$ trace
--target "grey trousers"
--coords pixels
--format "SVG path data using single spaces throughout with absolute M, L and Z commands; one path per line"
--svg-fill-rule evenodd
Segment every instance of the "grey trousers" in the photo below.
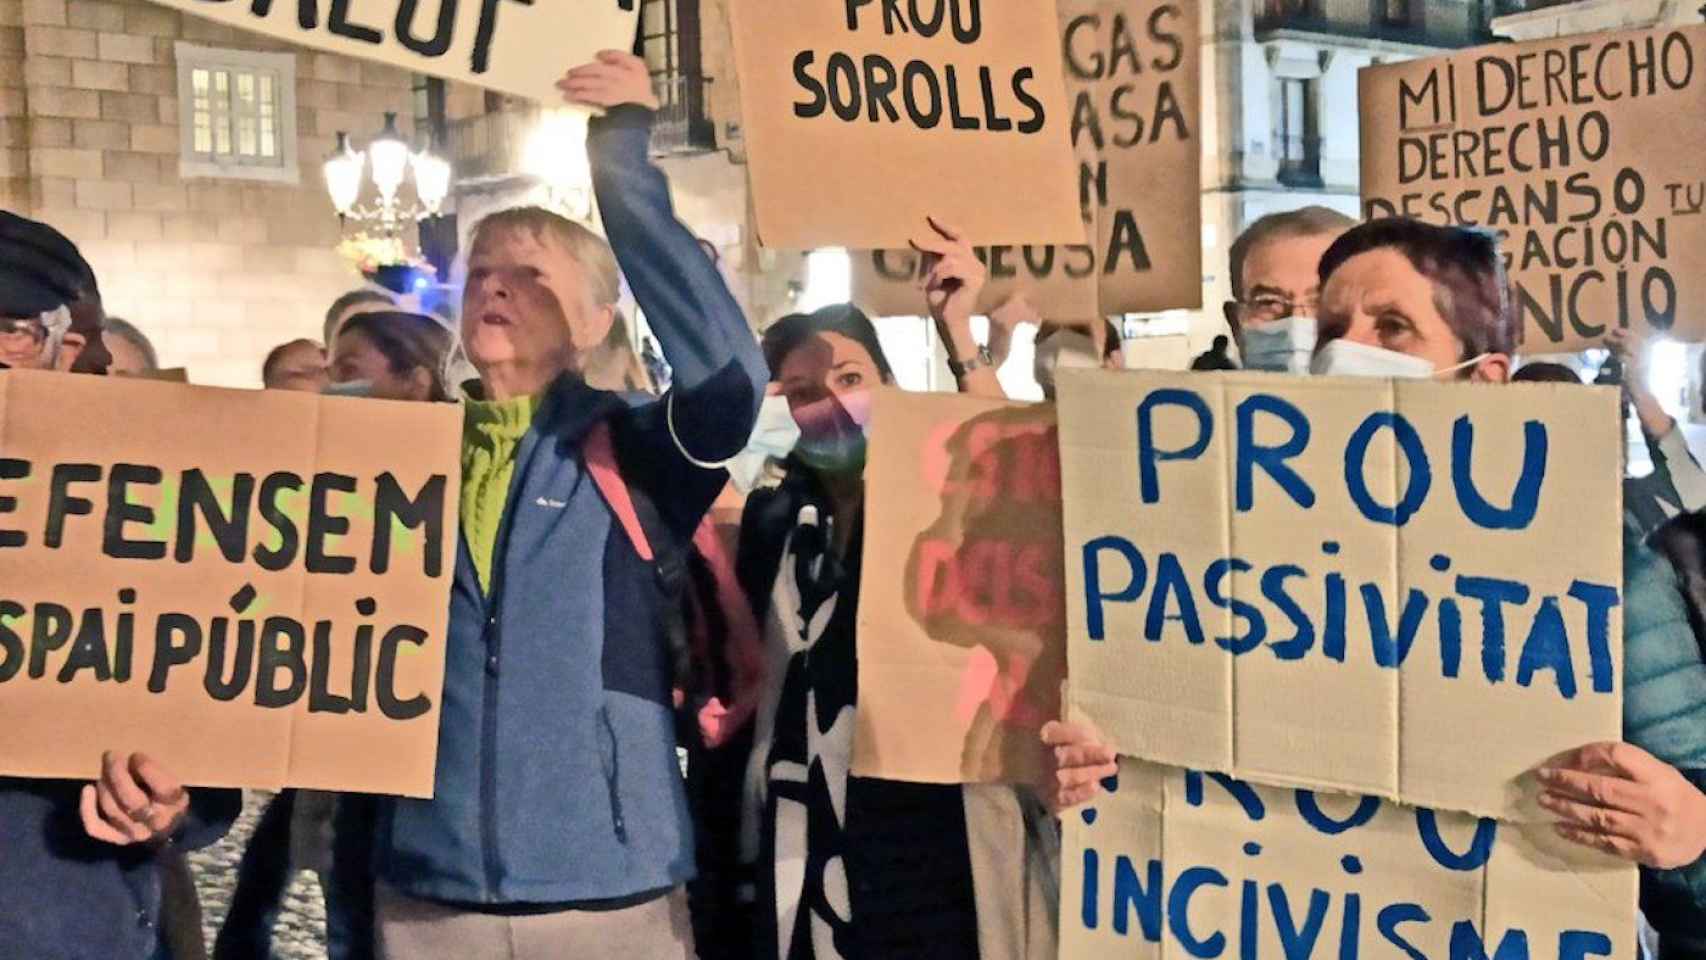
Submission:
M 376 929 L 378 955 L 386 960 L 608 960 L 692 960 L 694 949 L 685 890 L 680 890 L 638 906 L 613 911 L 575 911 L 519 916 L 491 915 L 409 898 L 381 883 L 376 890 Z

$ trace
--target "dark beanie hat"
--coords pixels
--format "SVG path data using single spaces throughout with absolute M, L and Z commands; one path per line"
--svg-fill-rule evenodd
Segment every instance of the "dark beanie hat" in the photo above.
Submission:
M 39 315 L 73 303 L 85 297 L 98 298 L 93 272 L 74 244 L 52 227 L 0 209 L 0 315 L 19 317 Z

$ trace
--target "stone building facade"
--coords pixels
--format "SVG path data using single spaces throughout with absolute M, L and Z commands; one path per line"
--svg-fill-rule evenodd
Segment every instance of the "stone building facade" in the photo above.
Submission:
M 164 364 L 187 367 L 198 384 L 257 386 L 261 361 L 269 347 L 298 336 L 318 337 L 325 309 L 334 297 L 360 283 L 360 276 L 335 250 L 341 231 L 322 182 L 320 166 L 341 130 L 364 138 L 378 131 L 385 111 L 397 111 L 406 135 L 413 117 L 411 77 L 401 70 L 308 51 L 198 19 L 140 0 L 0 0 L 0 206 L 54 224 L 79 245 L 97 272 L 107 310 L 137 323 L 155 342 Z M 273 182 L 194 175 L 183 168 L 188 107 L 181 102 L 176 55 L 180 42 L 214 50 L 281 54 L 293 62 L 294 138 L 296 174 Z

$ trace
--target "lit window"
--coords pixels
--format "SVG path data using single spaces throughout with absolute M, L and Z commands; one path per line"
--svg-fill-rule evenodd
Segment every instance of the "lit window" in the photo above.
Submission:
M 180 42 L 175 46 L 179 74 L 181 141 L 180 174 L 185 177 L 207 177 L 299 183 L 296 158 L 295 105 L 295 57 L 291 54 L 272 54 L 202 47 Z

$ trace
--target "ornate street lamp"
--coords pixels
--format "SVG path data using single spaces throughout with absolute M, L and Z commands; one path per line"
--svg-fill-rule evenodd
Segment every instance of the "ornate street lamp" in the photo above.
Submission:
M 338 144 L 323 165 L 326 189 L 343 226 L 359 225 L 340 248 L 370 277 L 377 268 L 407 264 L 418 265 L 418 259 L 408 256 L 404 228 L 440 215 L 449 193 L 452 172 L 449 162 L 426 149 L 413 153 L 396 128 L 396 113 L 386 112 L 383 130 L 360 152 L 353 147 L 346 132 L 337 132 Z M 373 184 L 376 200 L 363 205 L 364 172 Z M 412 172 L 414 201 L 405 203 L 400 191 Z

